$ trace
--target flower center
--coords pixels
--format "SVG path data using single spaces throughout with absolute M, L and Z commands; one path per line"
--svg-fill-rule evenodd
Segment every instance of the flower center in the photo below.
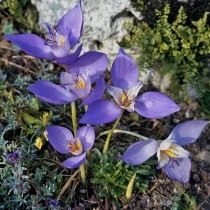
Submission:
M 85 81 L 81 79 L 78 79 L 76 83 L 76 88 L 79 89 L 84 89 L 86 86 Z
M 83 147 L 79 139 L 75 139 L 77 140 L 68 144 L 68 147 L 71 153 L 75 155 L 78 155 L 82 153 Z
M 59 47 L 63 47 L 65 43 L 65 37 L 61 35 L 59 35 L 58 40 L 57 42 Z
M 120 96 L 120 100 L 119 101 L 121 106 L 125 107 L 129 107 L 132 102 L 129 98 L 127 94 L 125 93 L 124 93 Z
M 166 150 L 160 151 L 163 153 L 167 155 L 168 157 L 175 158 L 177 157 L 173 150 L 171 149 Z
M 161 150 L 160 152 L 167 155 L 168 157 L 173 158 L 177 158 L 178 154 L 179 151 L 177 149 L 175 145 L 171 145 L 167 150 Z

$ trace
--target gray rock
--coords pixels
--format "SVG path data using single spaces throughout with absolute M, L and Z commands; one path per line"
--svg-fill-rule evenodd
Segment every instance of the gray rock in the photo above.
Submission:
M 105 0 L 83 0 L 82 2 L 84 14 L 84 31 L 82 41 L 85 50 L 95 49 L 96 50 L 100 50 L 110 55 L 114 55 L 118 52 L 119 48 L 118 43 L 126 33 L 126 31 L 123 26 L 125 22 L 132 22 L 134 18 L 142 19 L 141 14 L 131 7 L 131 0 Z M 43 27 L 45 22 L 47 22 L 54 25 L 62 15 L 76 4 L 79 0 L 32 0 L 32 2 L 37 8 L 39 12 L 39 24 Z
M 149 78 L 151 81 L 154 87 L 158 88 L 159 89 L 163 92 L 166 92 L 170 86 L 172 81 L 171 80 L 171 75 L 172 74 L 168 73 L 162 76 L 156 71 L 154 69 L 152 72 L 151 70 L 150 78 Z
M 205 161 L 209 163 L 210 163 L 210 152 L 208 150 L 204 149 L 202 151 L 196 155 L 196 158 L 201 161 Z

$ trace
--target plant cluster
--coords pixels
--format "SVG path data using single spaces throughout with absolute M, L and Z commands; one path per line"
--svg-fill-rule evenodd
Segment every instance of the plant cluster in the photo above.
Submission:
M 185 98 L 188 88 L 194 87 L 197 93 L 197 97 L 206 101 L 209 101 L 209 82 L 208 78 L 210 74 L 209 69 L 210 39 L 210 28 L 208 22 L 208 12 L 205 12 L 202 17 L 198 20 L 191 21 L 191 24 L 188 23 L 188 16 L 186 15 L 184 7 L 179 7 L 178 13 L 172 21 L 170 21 L 171 13 L 171 6 L 167 3 L 162 10 L 156 11 L 156 15 L 157 19 L 153 27 L 149 26 L 145 21 L 139 23 L 135 26 L 131 25 L 127 26 L 130 35 L 124 38 L 123 44 L 128 47 L 135 46 L 139 47 L 139 50 L 143 56 L 140 56 L 140 65 L 146 68 L 153 68 L 161 73 L 172 73 L 174 80 L 171 89 L 172 94 L 176 90 L 181 84 L 182 90 L 181 99 Z M 175 92 L 174 95 L 180 95 L 180 88 L 178 88 L 178 92 Z
M 188 25 L 191 25 L 191 21 L 200 19 L 206 11 L 210 11 L 210 2 L 207 0 L 188 0 L 184 1 L 176 0 L 131 0 L 132 3 L 135 8 L 139 11 L 140 11 L 143 16 L 143 20 L 148 23 L 150 27 L 151 27 L 155 26 L 159 16 L 155 15 L 157 10 L 162 11 L 167 3 L 168 4 L 170 5 L 171 11 L 169 15 L 169 22 L 171 23 L 175 20 L 178 13 L 179 7 L 183 7 L 185 11 L 187 16 L 187 20 L 186 20 Z M 210 17 L 208 20 L 208 25 L 210 22 Z
M 31 4 L 30 0 L 4 0 L 0 5 L 0 12 L 1 10 L 4 15 L 3 11 L 7 11 L 14 19 L 14 21 L 28 29 L 35 29 L 37 20 L 38 20 L 38 14 L 36 8 L 33 4 Z
M 29 55 L 39 58 L 48 59 L 61 66 L 63 70 L 60 74 L 60 81 L 56 83 L 51 82 L 49 78 L 39 80 L 28 86 L 28 90 L 41 100 L 50 104 L 71 106 L 71 122 L 66 125 L 64 115 L 58 125 L 50 125 L 50 118 L 53 118 L 54 112 L 39 112 L 40 116 L 38 118 L 26 112 L 20 114 L 27 127 L 22 127 L 19 132 L 26 132 L 26 136 L 31 136 L 30 143 L 36 137 L 35 147 L 40 151 L 48 141 L 55 151 L 56 160 L 50 160 L 48 150 L 44 153 L 43 162 L 43 167 L 47 167 L 48 171 L 35 164 L 28 174 L 24 173 L 24 168 L 21 164 L 21 155 L 26 154 L 24 146 L 14 147 L 10 150 L 6 148 L 8 143 L 5 139 L 5 130 L 1 136 L 5 151 L 4 163 L 10 163 L 14 169 L 15 182 L 11 182 L 15 186 L 14 195 L 27 196 L 31 193 L 35 195 L 33 205 L 39 206 L 43 199 L 42 195 L 50 199 L 48 203 L 56 208 L 61 197 L 76 176 L 80 171 L 81 183 L 87 184 L 86 176 L 89 171 L 92 176 L 91 181 L 101 190 L 100 194 L 102 198 L 106 197 L 118 199 L 124 195 L 127 200 L 131 199 L 134 187 L 138 191 L 143 191 L 149 178 L 155 169 L 153 162 L 144 163 L 157 153 L 158 168 L 163 170 L 170 179 L 185 183 L 189 182 L 191 167 L 190 154 L 182 146 L 195 142 L 209 122 L 205 120 L 190 120 L 177 125 L 166 140 L 162 141 L 148 138 L 136 133 L 123 130 L 116 130 L 122 116 L 125 112 L 134 113 L 149 119 L 160 119 L 179 111 L 180 107 L 169 97 L 161 92 L 149 91 L 139 95 L 139 92 L 143 85 L 142 81 L 139 79 L 138 68 L 133 59 L 121 48 L 112 65 L 108 82 L 106 81 L 108 60 L 107 54 L 95 51 L 89 51 L 82 54 L 82 45 L 79 44 L 83 29 L 83 13 L 80 1 L 74 8 L 70 10 L 60 19 L 55 27 L 46 24 L 48 33 L 45 39 L 33 34 L 6 35 L 5 38 L 18 46 Z M 126 151 L 121 152 L 120 148 L 109 150 L 110 142 L 112 135 L 115 131 L 138 137 L 139 141 L 129 146 Z M 91 153 L 91 149 L 95 146 L 96 134 L 95 126 L 103 125 L 115 121 L 111 129 L 106 132 L 107 136 L 103 147 L 102 154 L 96 149 Z M 77 169 L 62 188 L 56 200 L 51 198 L 58 193 L 58 189 L 63 179 L 61 170 Z M 48 183 L 39 192 L 34 185 L 34 181 L 30 181 L 30 176 L 39 183 L 45 175 Z M 26 158 L 30 162 L 37 158 L 37 153 Z M 33 108 L 39 111 L 36 99 L 31 99 L 33 103 Z M 81 106 L 84 111 L 78 116 L 78 109 L 81 113 Z M 66 115 L 66 109 L 59 111 Z M 58 172 L 58 176 L 50 176 L 51 171 L 53 175 Z M 55 163 L 61 168 L 54 169 Z M 20 77 L 16 84 L 21 84 Z M 28 150 L 34 150 L 29 145 Z M 41 192 L 42 196 L 35 197 Z M 115 152 L 120 152 L 118 157 Z M 89 159 L 90 165 L 86 164 Z
M 154 168 L 156 161 L 152 160 L 148 161 L 147 164 L 144 164 L 137 167 L 133 167 L 128 165 L 124 165 L 122 161 L 120 161 L 120 151 L 124 151 L 122 149 L 118 151 L 115 149 L 110 149 L 106 154 L 102 154 L 96 147 L 93 151 L 93 156 L 91 159 L 90 166 L 92 176 L 91 181 L 97 188 L 98 196 L 101 198 L 107 198 L 111 200 L 116 200 L 123 199 L 128 183 L 131 179 L 134 173 L 136 177 L 134 188 L 134 192 L 143 192 L 147 189 L 148 185 L 148 177 L 153 177 L 155 171 Z

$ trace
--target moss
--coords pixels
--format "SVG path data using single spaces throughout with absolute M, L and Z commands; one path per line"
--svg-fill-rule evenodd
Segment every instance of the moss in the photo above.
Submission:
M 36 24 L 38 20 L 38 13 L 35 6 L 32 4 L 31 4 L 30 0 L 6 0 L 0 5 L 0 9 L 1 9 L 8 12 L 10 16 L 11 16 L 14 18 L 14 22 L 16 22 L 27 29 L 29 29 L 33 30 L 36 28 Z
M 180 7 L 177 15 L 173 22 L 168 21 L 171 13 L 171 7 L 168 3 L 162 10 L 156 12 L 157 21 L 153 27 L 149 26 L 145 21 L 141 22 L 134 26 L 128 24 L 126 27 L 130 34 L 124 38 L 122 45 L 129 47 L 135 46 L 138 47 L 141 55 L 139 62 L 141 66 L 148 68 L 153 68 L 162 73 L 171 73 L 174 79 L 174 84 L 179 85 L 182 90 L 181 99 L 186 95 L 186 87 L 193 86 L 197 89 L 198 97 L 202 100 L 203 96 L 209 92 L 210 83 L 209 80 L 210 72 L 208 64 L 209 63 L 210 45 L 210 28 L 207 22 L 208 18 L 208 12 L 205 12 L 199 20 L 191 22 L 190 26 L 187 21 L 188 17 L 183 6 Z M 177 93 L 173 94 L 177 96 Z

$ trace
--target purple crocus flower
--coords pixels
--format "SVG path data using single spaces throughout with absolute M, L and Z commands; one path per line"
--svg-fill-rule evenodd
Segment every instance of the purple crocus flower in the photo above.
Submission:
M 82 44 L 75 50 L 74 49 L 80 38 L 82 33 L 83 23 L 83 14 L 81 6 L 81 1 L 75 7 L 67 12 L 58 22 L 55 28 L 54 28 L 48 24 L 46 24 L 48 31 L 47 39 L 45 40 L 38 36 L 34 34 L 5 35 L 5 38 L 10 41 L 17 45 L 24 51 L 30 55 L 39 58 L 54 60 L 56 63 L 61 64 L 70 65 L 67 67 L 68 71 L 78 69 L 76 70 L 84 71 L 84 68 L 89 69 L 93 72 L 97 70 L 99 72 L 103 72 L 106 68 L 108 60 L 105 54 L 99 52 L 93 51 L 87 52 L 80 56 L 82 49 Z
M 103 96 L 105 89 L 105 82 L 103 76 L 102 76 L 97 80 L 93 83 L 95 83 L 95 87 L 93 88 L 92 89 L 91 78 L 87 73 L 83 73 L 79 74 L 75 73 L 62 72 L 60 78 L 60 85 L 58 85 L 46 80 L 41 80 L 29 86 L 28 90 L 35 94 L 40 99 L 49 103 L 56 104 L 66 104 L 74 101 L 78 99 L 82 99 L 84 104 L 88 105 L 99 99 Z
M 70 50 L 72 50 L 74 46 L 78 43 L 82 32 L 83 24 L 83 14 L 81 6 L 81 1 L 75 7 L 67 12 L 58 22 L 55 28 L 54 28 L 48 24 L 46 24 L 48 32 L 47 38 L 45 40 L 38 36 L 34 34 L 5 35 L 6 39 L 12 42 L 20 47 L 24 51 L 30 55 L 35 57 L 53 60 L 57 61 L 59 63 L 73 62 L 79 55 L 81 51 L 81 47 L 78 48 L 74 53 L 70 54 Z
M 123 109 L 131 112 L 135 111 L 142 116 L 148 118 L 162 118 L 180 110 L 179 106 L 173 101 L 169 97 L 162 93 L 153 91 L 147 92 L 142 95 L 138 97 L 137 96 L 143 84 L 139 79 L 138 68 L 130 56 L 126 54 L 124 50 L 120 49 L 119 53 L 113 63 L 111 71 L 111 78 L 113 86 L 108 86 L 108 92 L 112 95 L 115 100 L 115 102 L 108 100 L 101 99 L 93 103 L 89 106 L 88 110 L 85 114 L 80 121 L 80 123 L 89 124 L 100 124 L 107 123 L 113 121 L 119 117 Z
M 49 207 L 54 208 L 52 209 L 58 208 L 59 204 L 59 201 L 56 199 L 55 199 L 49 198 L 51 199 L 47 199 L 47 205 L 49 205 Z
M 5 157 L 8 163 L 9 162 L 10 164 L 14 164 L 13 165 L 18 163 L 20 156 L 19 152 L 15 151 L 16 152 L 11 152 L 6 154 Z
M 210 121 L 198 120 L 194 120 L 190 121 L 187 121 L 176 126 L 172 131 L 168 138 L 160 143 L 154 139 L 150 139 L 132 144 L 125 152 L 122 157 L 123 161 L 130 165 L 138 165 L 143 163 L 151 157 L 157 153 L 158 161 L 158 168 L 162 168 L 168 177 L 172 179 L 183 183 L 187 183 L 189 181 L 191 168 L 191 162 L 189 158 L 189 152 L 185 150 L 182 146 L 193 143 L 197 140 L 200 135 L 202 131 L 209 122 Z
M 81 165 L 86 161 L 86 152 L 92 148 L 95 140 L 95 135 L 94 128 L 90 126 L 84 126 L 78 129 L 77 133 L 76 134 L 74 138 L 73 134 L 67 128 L 60 126 L 47 126 L 46 133 L 48 139 L 53 148 L 60 153 L 65 154 L 71 154 L 75 156 L 69 158 L 62 163 L 63 166 L 70 169 L 77 168 Z

